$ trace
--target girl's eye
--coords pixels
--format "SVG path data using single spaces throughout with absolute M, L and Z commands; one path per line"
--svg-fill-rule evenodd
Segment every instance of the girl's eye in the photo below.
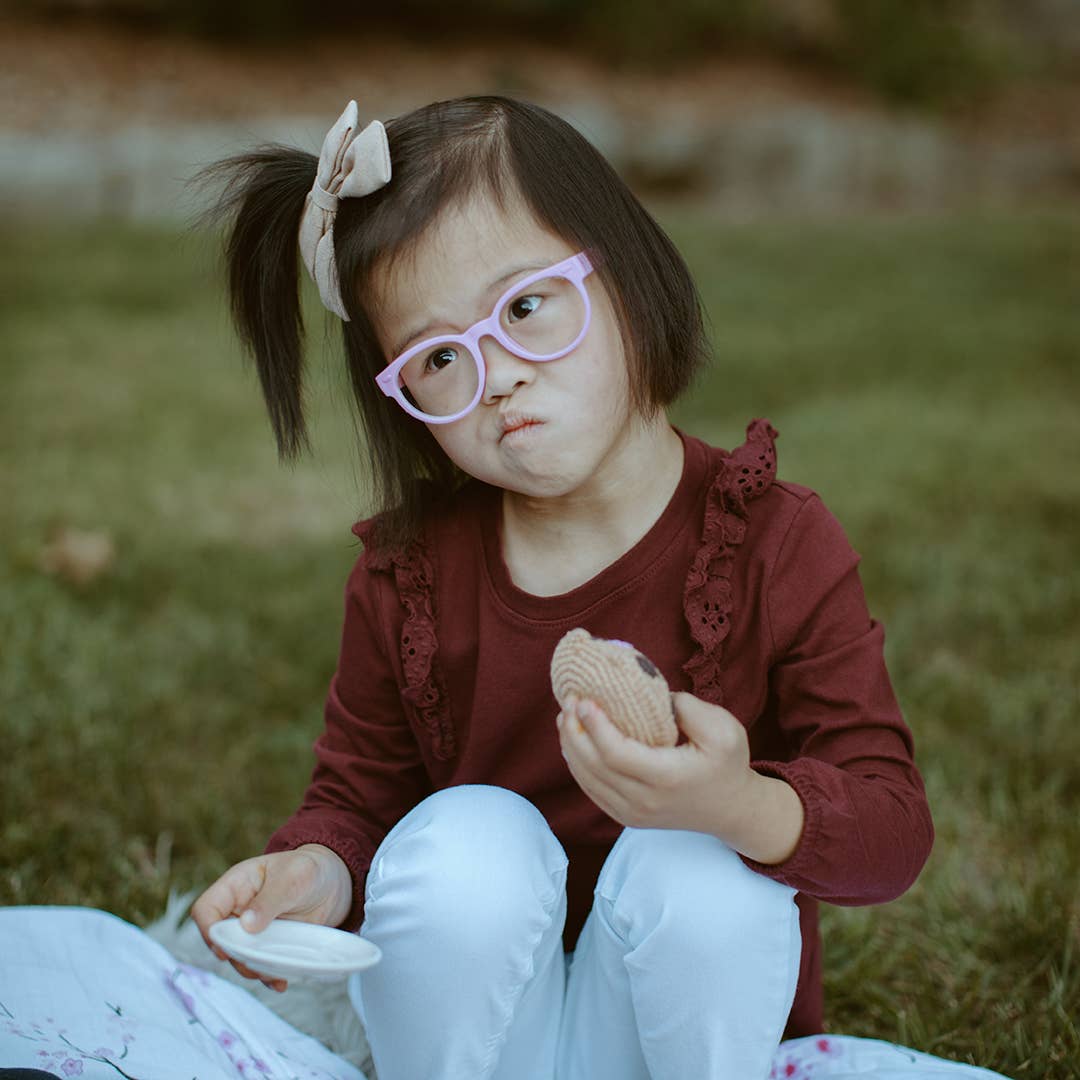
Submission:
M 538 309 L 541 303 L 541 298 L 537 295 L 531 294 L 515 298 L 509 305 L 508 309 L 511 321 L 520 321 Z
M 448 366 L 457 359 L 457 351 L 448 347 L 438 349 L 427 355 L 425 359 L 424 368 L 425 372 L 437 372 Z

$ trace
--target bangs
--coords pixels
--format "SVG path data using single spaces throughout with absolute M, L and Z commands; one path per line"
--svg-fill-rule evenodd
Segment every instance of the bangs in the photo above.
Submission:
M 520 193 L 515 190 L 516 172 L 505 138 L 506 117 L 499 109 L 470 107 L 463 101 L 438 102 L 419 112 L 427 114 L 420 123 L 417 112 L 385 123 L 393 168 L 392 182 L 364 199 L 344 199 L 339 207 L 337 232 L 342 234 L 340 246 L 335 247 L 340 281 L 353 283 L 343 300 L 351 319 L 363 312 L 362 321 L 372 322 L 371 304 L 377 299 L 373 273 L 392 274 L 411 270 L 420 238 L 447 209 L 478 197 L 489 197 L 501 211 Z

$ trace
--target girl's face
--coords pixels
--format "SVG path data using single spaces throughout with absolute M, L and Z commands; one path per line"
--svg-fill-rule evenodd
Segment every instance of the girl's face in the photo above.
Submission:
M 615 463 L 631 429 L 628 374 L 614 309 L 595 271 L 584 279 L 593 311 L 587 335 L 572 352 L 556 360 L 535 363 L 515 356 L 489 336 L 480 342 L 486 369 L 486 383 L 481 400 L 472 412 L 452 423 L 428 425 L 444 452 L 465 472 L 491 485 L 533 497 L 556 497 L 589 490 Z M 505 213 L 492 201 L 474 200 L 446 209 L 418 241 L 412 257 L 401 260 L 393 273 L 374 272 L 375 327 L 387 361 L 421 340 L 443 333 L 460 333 L 489 314 L 500 295 L 533 270 L 557 263 L 577 252 L 562 239 L 540 226 L 521 203 L 509 204 Z

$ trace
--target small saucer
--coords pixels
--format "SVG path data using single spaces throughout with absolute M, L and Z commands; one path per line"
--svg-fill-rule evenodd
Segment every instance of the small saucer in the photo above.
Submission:
M 218 947 L 256 972 L 274 978 L 306 977 L 320 981 L 336 981 L 368 968 L 381 961 L 381 951 L 375 944 L 352 933 L 321 925 L 286 919 L 275 919 L 261 932 L 254 934 L 243 928 L 238 918 L 231 917 L 210 926 L 209 936 Z

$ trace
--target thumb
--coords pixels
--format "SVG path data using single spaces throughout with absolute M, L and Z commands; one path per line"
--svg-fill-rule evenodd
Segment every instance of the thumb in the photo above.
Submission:
M 285 875 L 279 873 L 275 874 L 265 864 L 262 868 L 263 882 L 239 918 L 242 928 L 251 933 L 259 933 L 284 911 L 289 909 L 293 902 Z

